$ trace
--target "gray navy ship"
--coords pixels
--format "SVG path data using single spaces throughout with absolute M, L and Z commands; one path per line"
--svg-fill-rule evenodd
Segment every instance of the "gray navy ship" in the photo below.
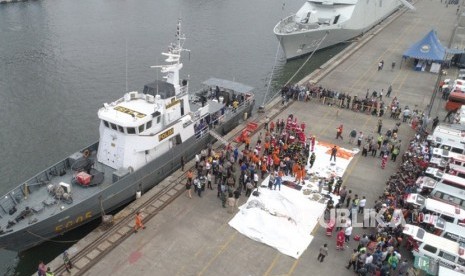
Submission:
M 144 86 L 142 93 L 135 91 L 126 93 L 122 98 L 110 103 L 106 103 L 98 110 L 99 126 L 99 140 L 44 170 L 7 193 L 0 198 L 0 248 L 16 251 L 23 251 L 89 222 L 134 200 L 137 194 L 147 191 L 180 167 L 182 157 L 188 160 L 205 147 L 240 124 L 246 117 L 251 115 L 255 101 L 252 87 L 235 82 L 213 78 L 204 82 L 204 88 L 192 95 L 188 91 L 188 79 L 181 80 L 179 74 L 183 66 L 180 55 L 187 50 L 183 48 L 185 37 L 181 31 L 181 20 L 178 21 L 176 36 L 176 42 L 171 44 L 168 51 L 164 54 L 166 64 L 152 67 L 160 70 L 163 75 L 163 80 L 157 80 Z
M 406 0 L 307 0 L 303 5 L 296 13 L 285 18 L 278 22 L 274 28 L 274 32 L 278 39 L 287 59 L 292 59 L 351 39 L 364 33 L 396 11 L 402 4 L 411 9 L 415 8 Z

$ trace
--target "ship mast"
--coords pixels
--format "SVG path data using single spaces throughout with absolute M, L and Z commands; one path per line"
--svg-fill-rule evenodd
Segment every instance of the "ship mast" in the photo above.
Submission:
M 183 66 L 181 62 L 181 52 L 190 52 L 190 50 L 182 48 L 186 37 L 181 31 L 182 23 L 181 19 L 178 19 L 176 34 L 176 43 L 171 43 L 168 49 L 168 52 L 162 52 L 162 55 L 168 57 L 164 60 L 169 64 L 161 65 L 149 66 L 152 68 L 160 68 L 160 71 L 165 74 L 162 78 L 165 78 L 167 82 L 173 84 L 177 95 L 180 90 L 179 73 Z

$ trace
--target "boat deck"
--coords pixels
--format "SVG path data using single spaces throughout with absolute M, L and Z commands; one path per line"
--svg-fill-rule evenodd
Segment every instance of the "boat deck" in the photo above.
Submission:
M 73 179 L 77 173 L 71 167 L 72 158 L 67 158 L 27 181 L 27 190 L 24 184 L 11 191 L 0 200 L 0 227 L 4 232 L 16 231 L 29 225 L 56 214 L 63 210 L 78 204 L 92 195 L 106 188 L 107 186 L 112 184 L 112 175 L 115 169 L 96 161 L 92 167 L 103 173 L 104 177 L 101 184 L 90 186 L 84 186 L 74 183 Z M 49 191 L 50 185 L 59 185 L 59 183 L 65 183 L 70 185 L 70 193 L 72 200 L 60 200 L 53 196 Z M 89 157 L 90 160 L 96 160 L 95 151 Z M 73 156 L 80 156 L 83 154 L 77 153 Z M 13 208 L 17 211 L 12 212 Z

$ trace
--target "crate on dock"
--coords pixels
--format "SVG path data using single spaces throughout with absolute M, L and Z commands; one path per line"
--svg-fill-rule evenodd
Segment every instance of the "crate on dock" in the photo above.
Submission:
M 246 129 L 250 132 L 254 132 L 258 127 L 258 123 L 254 122 L 249 122 L 247 125 Z

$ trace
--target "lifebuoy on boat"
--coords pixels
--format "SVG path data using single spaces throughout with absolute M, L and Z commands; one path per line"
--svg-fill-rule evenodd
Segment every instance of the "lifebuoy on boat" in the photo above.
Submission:
M 87 158 L 90 156 L 90 151 L 87 149 L 83 151 L 83 155 L 86 159 Z

